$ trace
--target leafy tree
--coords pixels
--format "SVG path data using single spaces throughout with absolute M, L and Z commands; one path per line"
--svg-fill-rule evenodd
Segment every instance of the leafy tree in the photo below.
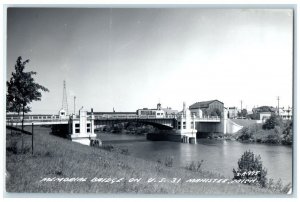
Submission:
M 16 112 L 19 116 L 22 112 L 22 131 L 24 128 L 24 117 L 25 113 L 32 111 L 29 105 L 32 101 L 37 101 L 41 100 L 41 95 L 42 97 L 41 91 L 49 92 L 49 90 L 43 86 L 35 82 L 32 76 L 37 74 L 33 71 L 27 72 L 24 71 L 26 63 L 29 63 L 29 60 L 22 61 L 22 57 L 20 55 L 17 59 L 15 66 L 15 72 L 12 72 L 12 76 L 8 82 L 7 80 L 7 87 L 6 104 L 7 102 L 6 111 L 9 112 Z
M 238 117 L 246 117 L 247 115 L 248 114 L 246 109 L 242 109 L 241 112 L 238 112 Z
M 283 139 L 282 143 L 285 144 L 292 144 L 293 140 L 293 129 L 292 131 L 293 126 L 293 122 L 291 121 L 290 121 L 286 123 L 285 126 L 283 133 L 284 136 Z
M 243 179 L 257 179 L 258 184 L 263 187 L 266 187 L 267 185 L 267 177 L 266 179 L 267 172 L 265 168 L 263 168 L 263 167 L 260 155 L 254 155 L 254 153 L 249 150 L 250 151 L 245 151 L 244 153 L 238 161 L 238 168 L 237 170 L 233 169 L 234 177 L 234 179 L 238 179 L 236 180 Z M 257 175 L 253 175 L 249 174 L 243 175 L 243 173 L 249 173 L 249 171 L 254 171 L 259 173 Z
M 253 134 L 249 127 L 243 127 L 240 132 L 241 135 L 238 137 L 238 139 L 243 141 L 246 140 L 250 140 L 252 138 Z
M 247 115 L 248 114 L 246 109 L 243 109 L 241 112 L 242 117 L 246 117 Z
M 273 113 L 272 115 L 271 113 L 270 119 L 269 117 L 263 125 L 263 129 L 268 130 L 276 128 L 274 127 L 276 126 L 283 127 L 283 123 L 282 118 L 278 116 Z

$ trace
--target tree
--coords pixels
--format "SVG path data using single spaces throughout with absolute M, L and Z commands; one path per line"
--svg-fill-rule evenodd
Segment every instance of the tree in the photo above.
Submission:
M 247 115 L 248 114 L 246 109 L 242 109 L 241 112 L 238 112 L 238 117 L 246 117 Z
M 266 179 L 267 172 L 265 168 L 263 168 L 263 167 L 260 155 L 256 156 L 254 153 L 249 150 L 250 151 L 245 151 L 244 153 L 238 161 L 238 168 L 237 170 L 233 169 L 234 177 L 234 179 L 240 180 L 241 179 L 257 179 L 258 184 L 263 187 L 266 187 L 267 185 L 267 177 Z M 251 173 L 252 171 L 257 172 L 257 175 L 249 175 L 249 174 L 250 171 Z M 247 173 L 247 174 L 244 175 L 244 173 Z
M 283 127 L 283 123 L 282 118 L 278 116 L 273 113 L 266 121 L 263 125 L 262 127 L 264 130 L 268 130 L 273 129 L 276 127 L 274 126 L 278 126 L 282 128 Z
M 283 135 L 284 135 L 282 143 L 285 144 L 290 144 L 288 145 L 292 144 L 293 140 L 293 123 L 292 121 L 288 121 L 285 125 L 284 132 L 283 130 Z
M 49 90 L 43 86 L 35 82 L 32 76 L 37 74 L 33 71 L 27 72 L 24 71 L 26 63 L 29 63 L 29 60 L 22 61 L 22 57 L 20 55 L 17 59 L 15 66 L 15 72 L 12 72 L 12 76 L 8 82 L 7 80 L 7 87 L 6 104 L 7 102 L 6 111 L 9 112 L 17 112 L 19 116 L 22 111 L 22 131 L 24 128 L 24 117 L 25 113 L 32 111 L 29 105 L 32 101 L 40 101 L 42 96 L 41 91 L 49 92 Z

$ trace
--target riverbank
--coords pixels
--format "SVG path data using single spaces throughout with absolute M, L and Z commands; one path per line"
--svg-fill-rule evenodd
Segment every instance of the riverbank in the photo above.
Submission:
M 6 166 L 7 170 L 6 179 L 6 192 L 37 193 L 113 193 L 170 194 L 204 194 L 208 195 L 223 194 L 228 194 L 232 195 L 239 194 L 271 194 L 278 193 L 278 191 L 251 186 L 238 183 L 220 183 L 187 181 L 191 179 L 223 179 L 220 175 L 205 171 L 193 171 L 182 168 L 172 167 L 166 163 L 171 160 L 166 159 L 162 162 L 152 162 L 130 156 L 115 150 L 109 151 L 93 147 L 86 146 L 55 136 L 49 134 L 49 128 L 38 127 L 35 129 L 34 144 L 34 154 L 31 156 L 31 136 L 27 135 L 24 136 L 24 149 L 22 153 L 21 148 L 21 137 L 12 135 L 7 131 L 7 139 Z
M 238 141 L 243 142 L 250 142 L 261 143 L 279 145 L 292 145 L 293 143 L 292 121 L 284 121 L 286 122 L 281 122 L 277 125 L 276 125 L 272 128 L 266 128 L 264 124 L 253 124 L 243 128 L 239 131 L 231 136 Z

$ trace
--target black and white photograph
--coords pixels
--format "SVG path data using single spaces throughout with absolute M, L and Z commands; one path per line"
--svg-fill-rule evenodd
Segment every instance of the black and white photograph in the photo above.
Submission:
M 294 197 L 295 180 L 294 159 L 295 146 L 294 129 L 294 82 L 295 10 L 293 5 L 261 7 L 230 6 L 146 5 L 131 6 L 117 5 L 46 6 L 36 5 L 16 6 L 6 5 L 6 22 L 4 99 L 6 111 L 4 115 L 5 167 L 4 192 L 9 195 L 18 194 L 62 194 L 88 194 L 142 197 L 162 196 L 205 197 L 221 196 L 246 197 Z

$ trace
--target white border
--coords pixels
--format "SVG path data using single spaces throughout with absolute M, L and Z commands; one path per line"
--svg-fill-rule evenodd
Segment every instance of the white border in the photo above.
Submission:
M 146 5 L 150 6 L 154 4 L 165 6 L 168 4 L 177 5 L 183 5 L 196 4 L 200 6 L 204 4 L 209 4 L 209 7 L 214 6 L 225 6 L 225 7 L 234 5 L 243 7 L 255 4 L 264 7 L 278 5 L 279 7 L 288 4 L 295 4 L 297 11 L 299 7 L 299 1 L 293 0 L 294 1 L 286 0 L 257 0 L 249 1 L 233 0 L 229 1 L 199 0 L 159 0 L 145 1 L 147 0 L 139 1 L 137 0 L 133 1 L 123 0 L 125 1 L 117 0 L 88 0 L 84 1 L 80 0 L 74 0 L 70 1 L 66 0 L 61 1 L 55 0 L 2 0 L 1 7 L 0 25 L 3 29 L 5 26 L 5 7 L 10 5 L 24 7 L 36 6 L 37 5 L 50 7 L 59 6 L 65 6 L 67 7 L 71 5 L 75 7 L 89 7 L 87 6 L 105 7 L 115 4 L 131 7 L 136 7 L 133 5 Z M 5 113 L 4 109 L 5 103 L 2 101 L 5 100 L 5 89 L 6 73 L 5 62 L 6 54 L 4 50 L 6 50 L 6 39 L 5 32 L 2 32 L 1 42 L 2 48 L 0 52 L 2 65 L 0 69 L 1 83 L 0 93 L 2 106 L 0 110 L 1 115 Z M 296 78 L 299 78 L 299 73 L 296 67 L 294 67 L 294 105 L 296 122 L 295 127 L 296 130 L 294 135 L 297 136 L 297 126 L 299 126 L 299 121 L 297 118 L 298 110 L 297 108 L 299 100 L 296 101 L 296 90 L 299 87 Z M 270 201 L 287 200 L 296 201 L 296 198 L 265 198 L 259 199 L 255 198 L 225 198 L 224 201 L 238 201 L 243 200 L 248 201 L 257 200 Z M 0 165 L 1 174 L 0 181 L 0 189 L 4 191 L 3 183 L 4 181 L 4 161 Z M 28 198 L 22 198 L 21 201 L 36 201 L 41 199 L 36 198 L 32 199 Z M 123 201 L 142 200 L 139 198 L 122 198 Z M 5 129 L 4 125 L 0 124 L 0 130 L 3 138 Z M 175 201 L 182 200 L 182 198 L 170 198 L 166 200 Z M 294 65 L 297 65 L 297 58 L 299 58 L 299 52 L 295 52 L 296 61 Z M 4 141 L 1 141 L 0 146 L 5 152 Z M 205 200 L 210 201 L 220 200 L 220 198 L 215 199 L 209 198 L 205 198 Z M 299 13 L 296 20 L 297 24 L 295 28 L 299 27 Z M 73 198 L 68 200 L 76 201 L 81 200 L 84 198 Z M 2 152 L 0 157 L 3 161 L 5 159 L 4 152 Z M 195 198 L 187 200 L 194 201 L 204 200 L 202 199 Z M 13 198 L 3 198 L 7 201 L 17 200 Z M 0 115 L 0 123 L 4 123 L 4 118 Z M 53 200 L 53 198 L 43 198 L 43 200 L 48 201 Z M 300 156 L 295 154 L 298 160 L 294 159 L 298 164 Z M 54 199 L 56 200 L 63 201 L 67 200 L 65 198 Z M 96 197 L 88 200 L 99 201 Z M 143 198 L 143 201 L 154 200 L 147 198 Z M 298 148 L 298 143 L 297 141 L 294 148 Z M 295 45 L 297 51 L 298 44 L 298 40 Z M 295 176 L 294 180 L 298 181 L 298 176 Z M 297 186 L 297 192 L 299 196 L 299 186 Z M 105 200 L 110 201 L 115 199 L 106 199 Z M 103 197 L 99 200 L 104 200 Z M 4 196 L 2 191 L 2 198 Z M 172 197 L 175 195 L 169 195 Z M 297 198 L 297 195 L 293 196 Z M 161 201 L 166 199 L 160 199 Z M 48 196 L 51 197 L 50 193 Z

